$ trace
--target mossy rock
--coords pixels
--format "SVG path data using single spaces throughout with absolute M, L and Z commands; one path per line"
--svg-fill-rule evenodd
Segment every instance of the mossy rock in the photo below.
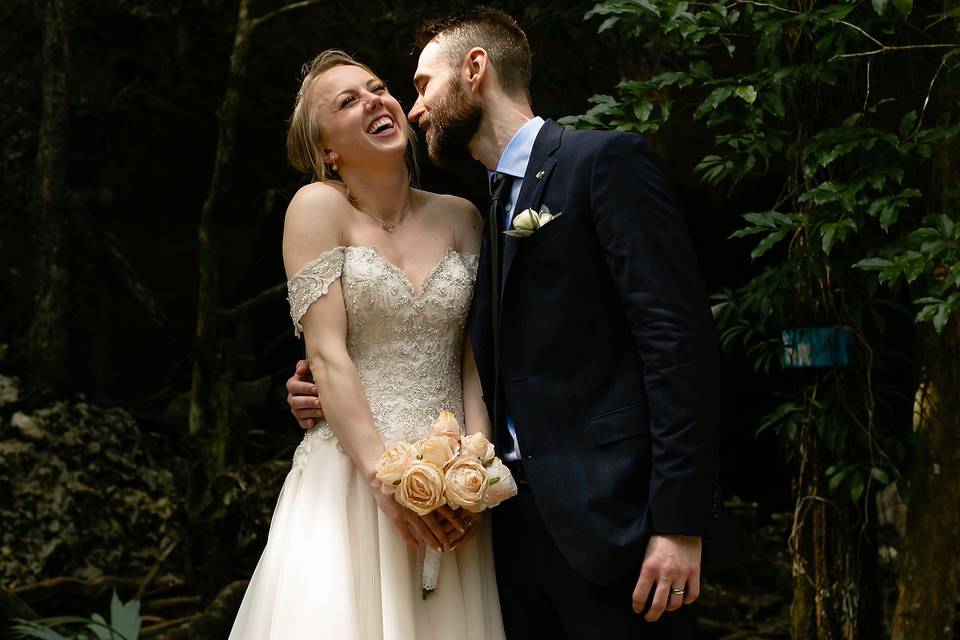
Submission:
M 60 402 L 29 415 L 17 414 L 17 420 L 31 422 L 32 431 L 16 428 L 9 422 L 0 426 L 0 495 L 0 580 L 8 589 L 54 575 L 94 576 L 103 573 L 128 575 L 147 572 L 158 556 L 166 538 L 171 538 L 176 527 L 178 503 L 173 474 L 150 459 L 138 425 L 128 413 L 118 408 L 105 408 L 83 402 Z

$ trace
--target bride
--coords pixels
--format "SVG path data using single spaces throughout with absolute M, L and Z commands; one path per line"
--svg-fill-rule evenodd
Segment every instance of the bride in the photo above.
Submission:
M 464 325 L 475 285 L 481 225 L 476 209 L 465 200 L 411 188 L 412 137 L 400 105 L 373 71 L 338 50 L 321 53 L 311 64 L 297 96 L 288 134 L 288 153 L 293 165 L 316 180 L 299 190 L 289 205 L 284 224 L 283 257 L 288 279 L 290 311 L 297 336 L 303 334 L 308 359 L 326 418 L 308 431 L 296 451 L 273 516 L 268 541 L 248 587 L 231 632 L 230 640 L 367 639 L 422 640 L 456 638 L 485 640 L 503 638 L 488 524 L 472 513 L 468 519 L 442 507 L 440 515 L 417 516 L 383 493 L 375 476 L 375 463 L 385 448 L 400 440 L 417 441 L 440 411 L 448 408 L 470 432 L 490 430 Z M 424 546 L 449 550 L 443 557 L 438 589 L 425 599 L 421 595 L 421 564 Z

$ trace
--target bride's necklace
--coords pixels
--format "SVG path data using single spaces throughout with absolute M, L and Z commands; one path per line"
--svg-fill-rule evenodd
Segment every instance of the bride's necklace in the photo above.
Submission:
M 390 222 L 385 221 L 364 208 L 360 207 L 354 198 L 350 198 L 353 202 L 355 208 L 369 216 L 373 220 L 380 224 L 382 229 L 387 232 L 393 232 L 406 215 L 409 213 L 412 207 L 413 195 L 412 190 L 409 194 L 406 205 L 399 215 L 394 221 Z

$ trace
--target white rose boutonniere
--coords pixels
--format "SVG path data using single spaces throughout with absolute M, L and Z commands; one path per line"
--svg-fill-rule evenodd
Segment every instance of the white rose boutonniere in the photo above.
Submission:
M 537 230 L 551 221 L 559 217 L 561 213 L 552 214 L 546 205 L 542 205 L 539 212 L 529 208 L 519 213 L 513 220 L 514 228 L 504 231 L 505 235 L 516 238 L 525 238 L 534 234 Z

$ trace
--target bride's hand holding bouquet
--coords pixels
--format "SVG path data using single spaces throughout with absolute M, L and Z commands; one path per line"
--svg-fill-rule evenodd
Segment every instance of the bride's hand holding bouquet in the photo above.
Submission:
M 422 544 L 438 552 L 442 552 L 448 545 L 448 536 L 455 525 L 442 526 L 432 512 L 423 513 L 404 504 L 393 497 L 404 470 L 417 462 L 418 450 L 407 442 L 398 442 L 384 453 L 377 462 L 376 477 L 371 488 L 375 499 L 381 511 L 385 514 L 406 543 L 415 546 Z M 454 520 L 462 535 L 465 531 L 454 516 Z
M 509 470 L 495 455 L 494 447 L 481 432 L 463 436 L 457 421 L 449 411 L 443 411 L 431 425 L 427 437 L 415 444 L 401 441 L 394 444 L 382 454 L 377 464 L 376 477 L 381 483 L 383 493 L 410 512 L 427 519 L 441 512 L 454 527 L 460 522 L 459 530 L 462 536 L 466 527 L 472 531 L 458 541 L 458 545 L 471 538 L 480 517 L 457 516 L 465 511 L 476 515 L 518 493 L 516 484 Z M 423 583 L 424 592 L 434 590 L 439 573 L 440 555 L 436 546 L 428 544 L 429 550 L 425 553 Z M 383 509 L 389 516 L 392 510 Z

